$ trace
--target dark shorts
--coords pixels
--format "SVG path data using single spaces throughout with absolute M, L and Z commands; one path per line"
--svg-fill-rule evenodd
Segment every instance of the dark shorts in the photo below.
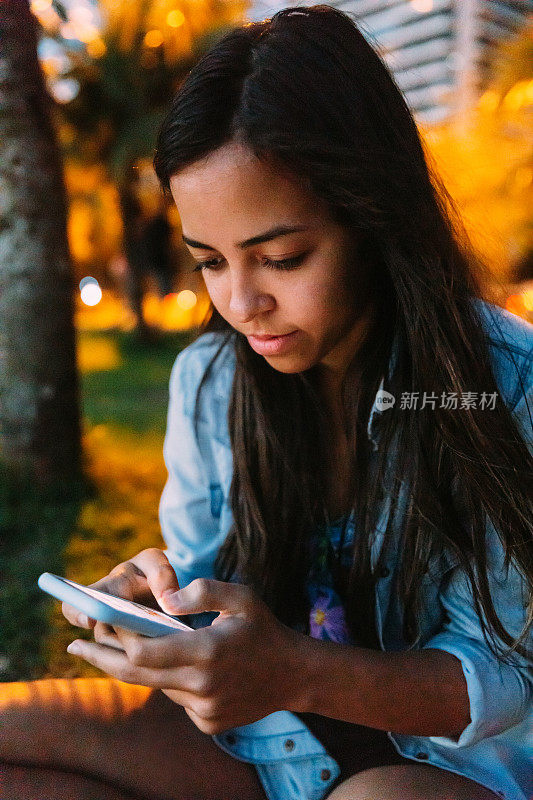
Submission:
M 369 768 L 389 765 L 412 764 L 412 760 L 399 755 L 386 732 L 372 728 L 326 717 L 312 713 L 295 713 L 322 744 L 330 755 L 336 760 L 339 765 L 341 772 L 335 785 L 341 783 L 352 775 Z

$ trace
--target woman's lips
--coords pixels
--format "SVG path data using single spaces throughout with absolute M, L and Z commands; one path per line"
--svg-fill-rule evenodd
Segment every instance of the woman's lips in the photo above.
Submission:
M 258 353 L 262 355 L 269 355 L 278 354 L 291 347 L 299 331 L 295 331 L 281 336 L 275 336 L 266 338 L 253 336 L 249 335 L 247 338 L 252 348 Z
M 261 340 L 267 340 L 273 338 L 280 338 L 284 336 L 289 334 L 274 334 L 256 335 L 250 334 L 253 338 Z

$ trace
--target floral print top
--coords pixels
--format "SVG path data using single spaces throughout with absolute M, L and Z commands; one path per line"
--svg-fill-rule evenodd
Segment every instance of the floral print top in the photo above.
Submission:
M 334 581 L 335 563 L 338 559 L 340 568 L 347 568 L 351 565 L 354 528 L 353 516 L 345 516 L 327 526 L 323 524 L 317 528 L 311 540 L 311 567 L 306 586 L 310 608 L 309 625 L 309 633 L 314 638 L 346 644 L 354 644 L 346 623 L 343 603 Z

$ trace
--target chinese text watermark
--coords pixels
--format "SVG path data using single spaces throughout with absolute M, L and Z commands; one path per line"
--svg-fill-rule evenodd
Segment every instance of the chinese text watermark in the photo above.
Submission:
M 494 410 L 496 406 L 497 392 L 492 393 L 467 391 L 462 393 L 452 392 L 443 392 L 439 394 L 430 392 L 401 392 L 399 410 L 422 410 L 426 408 L 452 410 L 467 410 L 471 409 Z M 380 411 L 392 408 L 396 402 L 396 396 L 382 389 L 377 392 L 376 399 L 376 405 Z

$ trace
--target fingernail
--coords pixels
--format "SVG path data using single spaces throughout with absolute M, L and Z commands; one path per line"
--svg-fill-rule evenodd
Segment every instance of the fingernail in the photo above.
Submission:
M 67 652 L 71 654 L 80 654 L 81 652 L 81 648 L 77 641 L 73 641 L 67 648 Z
M 87 627 L 89 623 L 88 624 L 88 619 L 87 615 L 83 614 L 79 614 L 77 618 L 77 624 L 81 626 Z

